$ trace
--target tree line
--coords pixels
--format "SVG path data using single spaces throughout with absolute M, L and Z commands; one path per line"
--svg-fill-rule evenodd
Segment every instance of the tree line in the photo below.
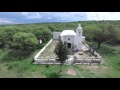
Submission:
M 86 26 L 83 28 L 84 32 L 84 36 L 85 35 L 87 40 L 90 41 L 96 42 L 98 45 L 97 47 L 100 48 L 101 43 L 112 44 L 120 44 L 120 31 L 118 27 L 111 24 L 99 24 L 97 25 L 90 25 Z
M 52 32 L 55 31 L 62 31 L 66 29 L 71 29 L 76 30 L 77 27 L 79 23 L 80 23 L 83 28 L 83 35 L 85 36 L 87 41 L 92 41 L 98 43 L 98 47 L 100 47 L 101 43 L 116 44 L 120 44 L 120 22 L 119 20 L 117 21 L 87 21 L 69 22 L 51 23 L 43 23 L 31 24 L 27 24 L 9 25 L 1 25 L 0 28 L 0 48 L 17 49 L 23 49 L 25 50 L 33 48 L 33 49 L 36 48 L 37 45 L 39 45 L 39 40 L 41 39 L 43 42 L 46 41 L 50 40 L 52 37 Z
M 37 45 L 39 44 L 40 38 L 43 42 L 46 41 L 47 41 L 51 38 L 52 34 L 51 30 L 48 28 L 43 26 L 33 27 L 35 28 L 31 27 L 27 27 L 19 26 L 20 27 L 12 26 L 3 26 L 5 27 L 0 27 L 0 48 L 16 49 L 24 49 L 22 50 L 34 49 L 36 46 Z

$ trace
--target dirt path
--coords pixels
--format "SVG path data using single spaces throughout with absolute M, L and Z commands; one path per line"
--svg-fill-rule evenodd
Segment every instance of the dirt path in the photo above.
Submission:
M 71 69 L 70 68 L 67 72 L 67 74 L 69 74 L 75 76 L 76 74 L 75 70 Z

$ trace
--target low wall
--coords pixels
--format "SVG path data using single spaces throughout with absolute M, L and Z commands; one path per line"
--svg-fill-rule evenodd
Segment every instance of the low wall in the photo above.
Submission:
M 77 59 L 70 60 L 66 60 L 64 64 L 70 65 L 73 64 L 77 64 L 90 63 L 88 64 L 95 63 L 99 63 L 97 64 L 101 63 L 101 60 L 98 58 L 82 58 L 80 59 L 79 59 L 75 60 Z M 54 58 L 50 58 L 44 57 L 43 58 L 39 58 L 36 60 L 36 64 L 60 64 L 60 61 L 58 61 Z
M 60 61 L 56 61 L 53 57 L 53 59 L 41 59 L 37 60 L 34 64 L 61 64 Z
M 38 60 L 39 55 L 45 50 L 47 46 L 51 43 L 53 39 L 52 39 L 39 51 L 34 57 L 35 62 L 37 60 Z
M 98 59 L 96 60 L 75 60 L 74 59 L 73 64 L 78 63 L 100 63 L 102 62 Z
M 100 64 L 101 62 L 101 57 L 95 50 L 94 52 L 92 48 L 91 47 L 90 52 L 92 53 L 97 56 L 94 58 L 82 58 L 78 59 L 74 57 L 73 60 L 66 60 L 64 64 L 70 65 L 73 64 L 84 64 L 82 63 L 87 64 L 96 63 Z M 61 64 L 60 61 L 56 61 L 56 58 L 54 57 L 39 57 L 40 55 L 52 41 L 54 39 L 52 39 L 38 52 L 34 58 L 34 61 L 36 61 L 32 64 Z M 86 45 L 88 48 L 90 47 L 86 44 Z

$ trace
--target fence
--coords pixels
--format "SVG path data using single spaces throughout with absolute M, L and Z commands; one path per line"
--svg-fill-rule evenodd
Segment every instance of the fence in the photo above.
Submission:
M 92 53 L 95 57 L 96 58 L 91 57 L 93 58 L 80 58 L 80 59 L 75 57 L 75 55 L 73 59 L 74 60 L 66 60 L 64 64 L 69 64 L 67 65 L 76 64 L 81 64 L 85 63 L 83 64 L 87 63 L 91 63 L 89 64 L 93 63 L 97 63 L 100 64 L 101 62 L 101 56 L 95 51 L 91 48 L 89 47 L 90 46 L 85 43 L 86 47 L 89 48 L 90 53 Z M 46 48 L 52 41 L 54 39 L 51 39 L 37 54 L 34 58 L 34 62 L 35 60 L 34 64 L 60 64 L 60 61 L 55 60 L 58 58 L 54 57 L 38 57 Z
M 60 64 L 60 62 L 55 60 L 39 60 L 35 63 L 38 64 Z
M 94 58 L 90 59 L 84 58 L 86 59 L 81 59 L 73 60 L 73 63 L 71 64 L 79 64 L 83 63 L 81 64 L 86 63 L 96 63 L 100 64 L 101 62 L 101 60 L 99 59 L 92 59 Z
M 84 58 L 76 59 L 74 56 L 73 60 L 66 60 L 64 64 L 69 64 L 69 65 L 73 64 L 77 64 L 90 63 L 91 64 L 92 63 L 96 63 L 100 64 L 101 62 L 100 58 Z M 36 62 L 36 64 L 60 64 L 60 61 L 55 60 L 58 58 L 52 57 L 40 57 L 42 58 L 38 58 Z

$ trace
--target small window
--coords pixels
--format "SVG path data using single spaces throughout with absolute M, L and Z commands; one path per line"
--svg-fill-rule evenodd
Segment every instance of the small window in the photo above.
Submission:
M 59 35 L 59 40 L 61 38 Z
M 70 40 L 70 38 L 67 39 Z

